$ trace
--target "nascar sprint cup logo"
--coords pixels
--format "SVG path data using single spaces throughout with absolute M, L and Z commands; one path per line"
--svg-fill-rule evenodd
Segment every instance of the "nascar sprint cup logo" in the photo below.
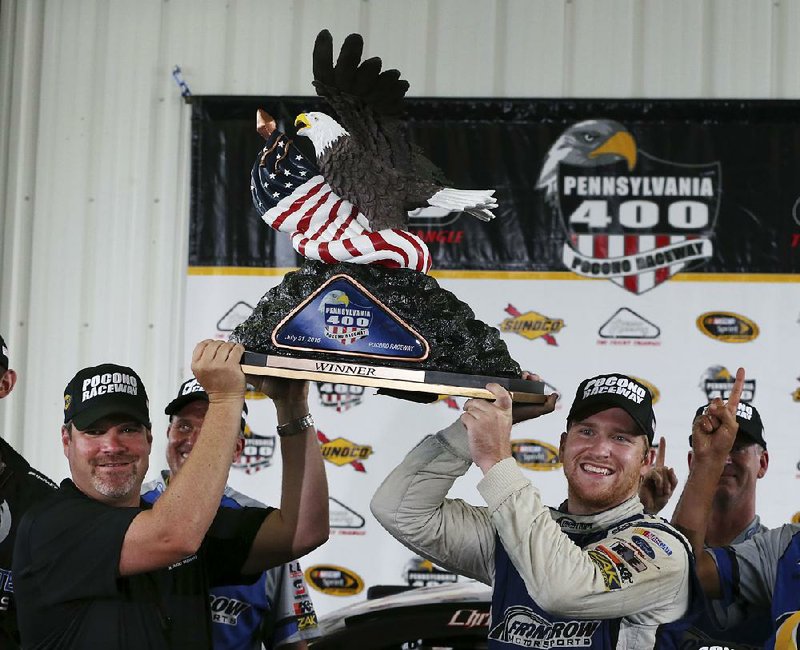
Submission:
M 657 286 L 680 271 L 710 258 L 713 252 L 711 238 L 718 211 L 721 173 L 719 163 L 688 165 L 661 160 L 638 149 L 634 138 L 624 126 L 611 120 L 588 120 L 572 126 L 563 133 L 549 151 L 536 186 L 544 189 L 547 206 L 562 220 L 567 236 L 561 259 L 569 270 L 586 277 L 607 279 L 635 294 L 641 294 Z

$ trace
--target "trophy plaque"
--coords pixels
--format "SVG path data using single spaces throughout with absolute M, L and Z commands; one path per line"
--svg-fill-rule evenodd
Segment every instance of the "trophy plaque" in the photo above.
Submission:
M 544 402 L 544 383 L 522 380 L 520 366 L 512 359 L 497 330 L 477 320 L 471 309 L 427 274 L 432 261 L 425 242 L 406 229 L 409 211 L 427 206 L 468 213 L 486 222 L 494 217 L 491 210 L 497 206 L 493 190 L 459 190 L 448 187 L 442 173 L 408 142 L 400 115 L 408 85 L 396 70 L 381 71 L 380 58 L 361 59 L 363 40 L 355 33 L 347 37 L 334 67 L 331 35 L 325 30 L 317 36 L 313 54 L 314 86 L 336 113 L 341 123 L 323 112 L 303 113 L 296 118 L 297 134 L 311 139 L 317 160 L 309 160 L 266 112 L 258 111 L 257 130 L 267 142 L 255 161 L 251 176 L 253 203 L 269 227 L 289 235 L 294 249 L 305 258 L 298 271 L 287 274 L 281 283 L 262 297 L 251 316 L 234 330 L 230 339 L 244 344 L 243 370 L 248 373 L 377 387 L 379 393 L 425 402 L 435 401 L 440 394 L 492 398 L 484 386 L 491 381 L 506 387 L 515 401 Z

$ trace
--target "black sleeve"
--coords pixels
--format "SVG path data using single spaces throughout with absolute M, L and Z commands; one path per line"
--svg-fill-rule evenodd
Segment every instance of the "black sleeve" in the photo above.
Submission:
M 15 582 L 23 580 L 38 593 L 43 605 L 62 603 L 74 599 L 116 595 L 122 544 L 129 525 L 140 512 L 140 508 L 124 508 L 108 506 L 90 499 L 80 498 L 50 499 L 31 510 L 22 522 L 15 546 L 14 569 Z
M 240 572 L 249 554 L 254 539 L 260 527 L 268 515 L 275 508 L 260 508 L 248 507 L 237 509 L 221 507 L 218 511 L 206 536 L 201 550 L 211 586 L 243 584 L 252 584 L 261 574 L 245 575 Z

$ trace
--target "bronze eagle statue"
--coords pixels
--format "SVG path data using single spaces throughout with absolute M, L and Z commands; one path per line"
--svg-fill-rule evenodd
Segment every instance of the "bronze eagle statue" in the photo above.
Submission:
M 362 61 L 363 39 L 359 34 L 350 34 L 344 41 L 335 65 L 333 61 L 333 41 L 330 32 L 323 30 L 317 36 L 313 52 L 313 84 L 317 93 L 329 103 L 342 123 L 322 112 L 307 112 L 298 116 L 294 124 L 301 126 L 297 133 L 310 139 L 314 147 L 319 171 L 335 193 L 355 205 L 367 218 L 372 230 L 406 228 L 408 212 L 423 207 L 432 206 L 454 211 L 464 211 L 484 221 L 494 218 L 491 209 L 497 207 L 494 190 L 459 190 L 448 187 L 441 171 L 408 141 L 404 122 L 400 119 L 405 95 L 409 85 L 396 69 L 382 70 L 381 58 L 375 57 Z

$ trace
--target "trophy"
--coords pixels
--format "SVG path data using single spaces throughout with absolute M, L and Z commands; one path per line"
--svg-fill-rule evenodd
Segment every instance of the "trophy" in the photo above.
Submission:
M 309 160 L 263 109 L 257 112 L 257 131 L 267 141 L 252 167 L 251 192 L 255 206 L 269 227 L 289 235 L 294 249 L 305 259 L 299 268 L 263 296 L 250 317 L 236 328 L 230 338 L 246 347 L 242 365 L 247 373 L 377 387 L 381 393 L 422 402 L 434 402 L 440 394 L 492 398 L 484 385 L 494 381 L 508 389 L 515 401 L 544 402 L 544 383 L 520 379 L 521 368 L 511 357 L 497 330 L 476 319 L 472 310 L 428 275 L 432 260 L 425 242 L 406 229 L 409 211 L 428 206 L 466 213 L 488 222 L 497 206 L 493 190 L 459 190 L 448 187 L 441 171 L 408 141 L 401 116 L 404 96 L 409 86 L 397 70 L 383 70 L 379 57 L 362 60 L 363 40 L 357 33 L 346 37 L 334 66 L 332 35 L 325 29 L 316 38 L 313 55 L 314 86 L 339 119 L 318 111 L 296 116 L 297 135 L 311 139 L 317 160 Z

